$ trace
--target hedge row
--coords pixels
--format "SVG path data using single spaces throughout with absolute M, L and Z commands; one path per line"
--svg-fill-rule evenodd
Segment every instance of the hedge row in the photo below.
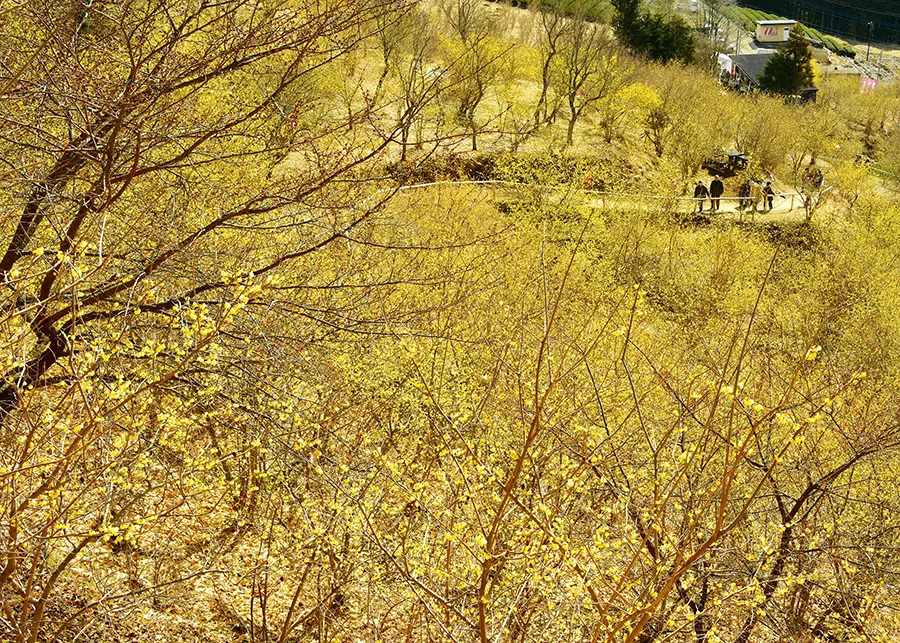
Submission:
M 408 185 L 441 181 L 490 180 L 507 181 L 515 183 L 546 185 L 575 185 L 596 190 L 620 190 L 635 189 L 639 174 L 637 169 L 624 162 L 591 155 L 573 155 L 557 153 L 542 154 L 530 153 L 511 154 L 507 153 L 493 154 L 481 153 L 477 154 L 452 154 L 389 164 L 385 167 L 386 173 L 401 184 Z
M 743 24 L 748 31 L 755 31 L 757 21 L 766 20 L 783 20 L 787 18 L 750 8 L 734 6 L 726 8 L 726 14 L 732 19 Z M 804 36 L 821 42 L 828 49 L 844 56 L 855 57 L 856 53 L 854 49 L 844 41 L 832 36 L 823 34 L 819 31 L 801 24 Z

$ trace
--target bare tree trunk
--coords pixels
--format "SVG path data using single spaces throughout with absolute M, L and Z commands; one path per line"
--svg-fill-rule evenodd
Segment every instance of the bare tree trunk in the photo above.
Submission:
M 548 115 L 547 98 L 550 82 L 550 68 L 553 56 L 555 56 L 555 50 L 553 53 L 548 55 L 545 59 L 542 69 L 542 83 L 541 90 L 534 116 L 534 125 L 536 129 L 547 122 Z
M 577 119 L 577 113 L 573 111 L 572 112 L 568 121 L 567 132 L 566 145 L 570 147 L 573 143 L 574 137 L 574 130 Z

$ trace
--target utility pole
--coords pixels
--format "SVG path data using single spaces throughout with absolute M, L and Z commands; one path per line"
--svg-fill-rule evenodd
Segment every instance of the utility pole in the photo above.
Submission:
M 869 36 L 867 45 L 867 49 L 866 62 L 869 62 L 869 53 L 874 30 L 874 24 L 871 20 L 868 23 L 868 32 Z

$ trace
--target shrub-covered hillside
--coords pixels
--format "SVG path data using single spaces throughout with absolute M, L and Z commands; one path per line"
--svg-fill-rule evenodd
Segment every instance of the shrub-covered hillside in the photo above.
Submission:
M 895 641 L 900 632 L 898 510 L 900 307 L 900 93 L 895 85 L 861 93 L 857 82 L 822 77 L 814 105 L 719 86 L 699 45 L 694 65 L 652 63 L 592 16 L 463 0 L 418 4 L 338 0 L 121 1 L 74 4 L 22 3 L 0 8 L 0 576 L 0 640 L 19 643 L 132 641 L 501 643 Z M 691 198 L 731 147 L 749 160 L 725 180 L 719 210 Z

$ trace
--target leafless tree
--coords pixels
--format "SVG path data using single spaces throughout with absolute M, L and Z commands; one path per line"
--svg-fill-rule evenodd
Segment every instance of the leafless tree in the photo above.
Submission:
M 613 36 L 607 28 L 590 23 L 582 13 L 571 18 L 571 25 L 564 34 L 561 53 L 560 91 L 565 98 L 568 107 L 567 146 L 573 143 L 575 125 L 584 112 L 606 97 L 614 93 L 629 82 L 630 72 L 616 52 Z
M 4 356 L 0 378 L 0 504 L 4 546 L 0 560 L 0 638 L 24 643 L 61 637 L 70 621 L 54 621 L 52 604 L 76 560 L 101 545 L 126 554 L 133 545 L 126 525 L 154 513 L 161 522 L 191 519 L 177 513 L 190 493 L 181 484 L 200 470 L 171 443 L 171 411 L 198 428 L 234 495 L 226 505 L 251 519 L 260 508 L 258 477 L 266 456 L 247 428 L 225 437 L 208 418 L 228 407 L 246 414 L 247 427 L 261 421 L 266 412 L 249 410 L 246 399 L 259 399 L 258 383 L 288 340 L 285 333 L 262 339 L 259 324 L 239 321 L 260 306 L 314 322 L 321 333 L 368 323 L 345 315 L 332 296 L 316 305 L 310 276 L 325 274 L 303 265 L 314 256 L 341 262 L 336 246 L 359 243 L 388 193 L 367 198 L 367 171 L 418 113 L 404 109 L 394 130 L 362 143 L 348 133 L 361 123 L 396 122 L 394 104 L 348 99 L 346 109 L 323 113 L 316 87 L 341 72 L 341 62 L 370 39 L 389 8 L 376 1 L 338 0 L 327 4 L 262 0 L 191 4 L 125 1 L 120 3 L 26 3 L 3 9 L 0 97 L 1 156 L 0 341 Z M 120 591 L 112 581 L 71 618 L 88 618 L 104 605 L 155 591 L 146 585 Z M 160 588 L 215 570 L 206 564 L 161 576 Z M 152 468 L 152 482 L 136 487 L 128 477 Z M 224 372 L 231 372 L 227 387 L 213 384 Z M 218 544 L 241 535 L 236 526 Z M 275 285 L 263 304 L 258 293 Z
M 419 9 L 412 9 L 397 24 L 394 34 L 396 40 L 394 44 L 400 48 L 390 64 L 399 87 L 397 101 L 399 130 L 401 149 L 401 160 L 406 161 L 411 130 L 422 115 L 422 111 L 440 92 L 445 82 L 444 71 L 435 65 L 435 45 L 436 35 L 427 15 Z
M 450 28 L 460 39 L 464 44 L 469 45 L 487 36 L 492 30 L 490 14 L 484 4 L 478 0 L 444 0 L 441 5 L 441 11 Z
M 464 127 L 472 142 L 472 150 L 478 150 L 477 135 L 481 128 L 477 121 L 477 112 L 491 86 L 497 79 L 501 71 L 500 63 L 510 50 L 509 46 L 501 43 L 495 38 L 496 26 L 488 10 L 480 0 L 448 0 L 442 6 L 443 13 L 458 43 L 458 47 L 452 48 L 447 65 L 449 72 L 449 94 L 455 102 L 456 121 Z
M 545 7 L 539 4 L 536 9 L 539 13 L 539 30 L 541 65 L 541 90 L 535 110 L 534 119 L 535 128 L 552 121 L 555 117 L 558 106 L 556 102 L 550 107 L 549 93 L 553 84 L 552 74 L 557 57 L 561 52 L 562 42 L 566 35 L 567 30 L 572 29 L 572 22 L 566 19 L 562 12 L 553 7 Z
M 718 53 L 725 53 L 735 44 L 735 40 L 740 34 L 740 27 L 733 22 L 730 12 L 737 4 L 733 0 L 707 0 L 698 2 L 697 11 L 695 15 L 696 26 L 708 39 L 712 48 L 712 59 L 708 62 L 713 69 L 718 69 Z

